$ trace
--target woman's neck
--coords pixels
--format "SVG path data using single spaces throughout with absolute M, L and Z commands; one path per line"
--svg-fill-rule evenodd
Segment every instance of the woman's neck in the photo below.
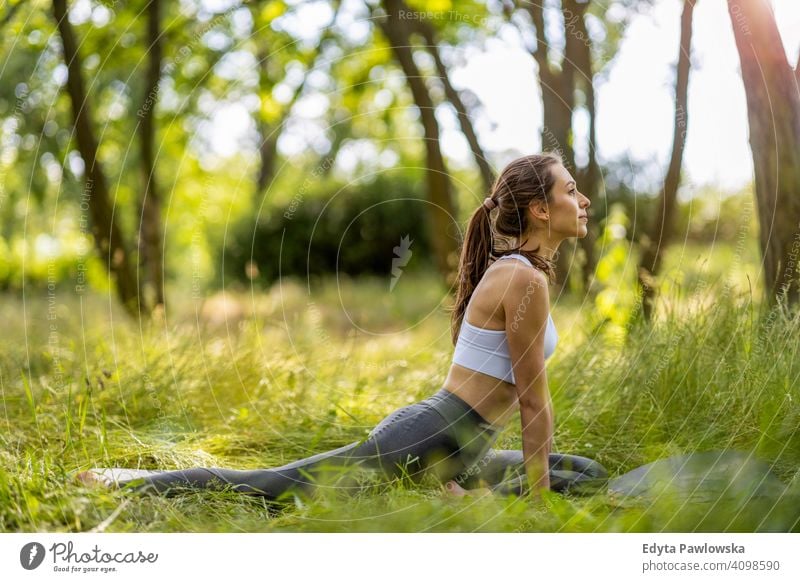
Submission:
M 520 238 L 524 243 L 519 250 L 533 252 L 551 261 L 557 251 L 559 246 L 563 239 L 559 239 L 549 236 L 547 232 L 543 229 L 536 229 L 525 237 Z

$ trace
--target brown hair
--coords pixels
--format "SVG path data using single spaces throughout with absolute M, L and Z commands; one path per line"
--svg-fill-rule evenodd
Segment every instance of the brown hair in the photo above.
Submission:
M 551 284 L 555 278 L 555 270 L 553 262 L 537 254 L 538 248 L 534 251 L 520 250 L 526 241 L 521 241 L 519 246 L 502 249 L 495 249 L 493 234 L 520 239 L 529 230 L 529 216 L 526 210 L 536 200 L 549 202 L 555 179 L 551 171 L 551 166 L 563 162 L 558 154 L 547 152 L 521 157 L 508 164 L 497 178 L 492 186 L 490 196 L 496 206 L 496 215 L 493 221 L 490 215 L 494 209 L 490 209 L 482 203 L 470 218 L 460 256 L 457 294 L 451 317 L 451 333 L 453 344 L 456 342 L 467 306 L 475 289 L 488 267 L 501 256 L 515 252 L 523 255 L 546 274 Z

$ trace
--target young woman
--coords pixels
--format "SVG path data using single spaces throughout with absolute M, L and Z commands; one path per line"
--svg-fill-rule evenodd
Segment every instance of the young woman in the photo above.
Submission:
M 276 468 L 248 470 L 207 468 L 167 471 L 142 471 L 122 469 L 93 469 L 77 474 L 80 481 L 170 494 L 183 488 L 228 488 L 277 500 L 325 486 L 357 490 L 362 484 L 340 479 L 351 468 L 374 470 L 383 480 L 404 474 L 416 481 L 429 473 L 445 484 L 447 493 L 464 496 L 472 487 L 482 492 L 521 495 L 547 489 L 566 491 L 603 482 L 608 474 L 600 464 L 586 458 L 552 453 L 553 415 L 544 362 L 554 351 L 558 337 L 549 311 L 548 284 L 554 276 L 552 259 L 563 239 L 586 236 L 590 201 L 578 191 L 575 181 L 555 153 L 523 156 L 507 165 L 495 182 L 492 191 L 471 216 L 461 254 L 456 302 L 452 312 L 451 333 L 455 348 L 453 363 L 441 389 L 428 399 L 397 409 L 382 420 L 365 439 Z M 496 450 L 491 447 L 515 410 L 521 411 L 523 450 Z M 495 250 L 495 234 L 519 244 L 500 253 Z M 338 472 L 339 480 L 330 485 L 330 477 Z

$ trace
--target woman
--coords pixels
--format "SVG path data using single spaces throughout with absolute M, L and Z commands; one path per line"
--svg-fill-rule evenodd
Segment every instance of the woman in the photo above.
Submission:
M 183 487 L 227 488 L 277 499 L 323 487 L 327 477 L 340 472 L 335 488 L 358 489 L 362 484 L 341 481 L 342 470 L 353 468 L 376 470 L 382 478 L 406 474 L 416 482 L 425 474 L 433 474 L 454 495 L 465 495 L 471 490 L 521 495 L 547 489 L 565 491 L 602 482 L 607 475 L 602 466 L 586 458 L 552 453 L 553 415 L 544 362 L 554 351 L 558 337 L 549 311 L 548 284 L 554 276 L 552 259 L 563 239 L 586 236 L 589 200 L 578 191 L 574 179 L 554 153 L 521 157 L 508 165 L 496 180 L 491 192 L 470 219 L 460 259 L 458 291 L 452 315 L 451 333 L 455 348 L 453 363 L 441 390 L 429 398 L 393 411 L 371 431 L 366 439 L 273 469 L 239 470 L 204 468 L 170 471 L 131 471 L 123 469 L 94 469 L 78 474 L 80 481 L 171 493 Z M 515 410 L 521 410 L 523 450 L 496 450 L 491 447 Z M 519 242 L 517 246 L 497 254 L 493 233 Z

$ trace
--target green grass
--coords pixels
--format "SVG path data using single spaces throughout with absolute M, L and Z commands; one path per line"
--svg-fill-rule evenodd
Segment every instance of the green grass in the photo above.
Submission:
M 70 472 L 94 466 L 145 468 L 185 468 L 196 466 L 247 468 L 275 466 L 358 440 L 394 408 L 425 398 L 441 387 L 452 355 L 447 318 L 440 303 L 445 291 L 434 277 L 408 273 L 390 294 L 387 280 L 328 280 L 308 296 L 304 285 L 289 281 L 268 291 L 235 295 L 244 310 L 216 327 L 198 323 L 199 304 L 187 296 L 165 319 L 138 329 L 102 296 L 74 297 L 67 288 L 57 290 L 52 311 L 45 292 L 3 301 L 0 314 L 6 325 L 0 352 L 1 425 L 0 436 L 0 531 L 212 532 L 221 531 L 595 532 L 642 531 L 797 531 L 800 517 L 800 414 L 798 318 L 763 312 L 738 288 L 705 287 L 702 293 L 671 293 L 653 327 L 632 324 L 621 342 L 586 307 L 560 300 L 553 307 L 560 338 L 558 350 L 548 364 L 548 378 L 556 407 L 556 450 L 594 457 L 616 475 L 669 455 L 723 448 L 750 451 L 771 464 L 790 491 L 784 498 L 745 503 L 728 499 L 709 506 L 666 497 L 656 503 L 619 502 L 604 494 L 587 497 L 550 496 L 538 507 L 514 498 L 443 498 L 433 482 L 410 488 L 401 482 L 345 500 L 331 494 L 277 511 L 256 497 L 206 490 L 168 498 L 83 488 L 69 480 Z M 498 448 L 521 448 L 518 414 L 500 437 Z

